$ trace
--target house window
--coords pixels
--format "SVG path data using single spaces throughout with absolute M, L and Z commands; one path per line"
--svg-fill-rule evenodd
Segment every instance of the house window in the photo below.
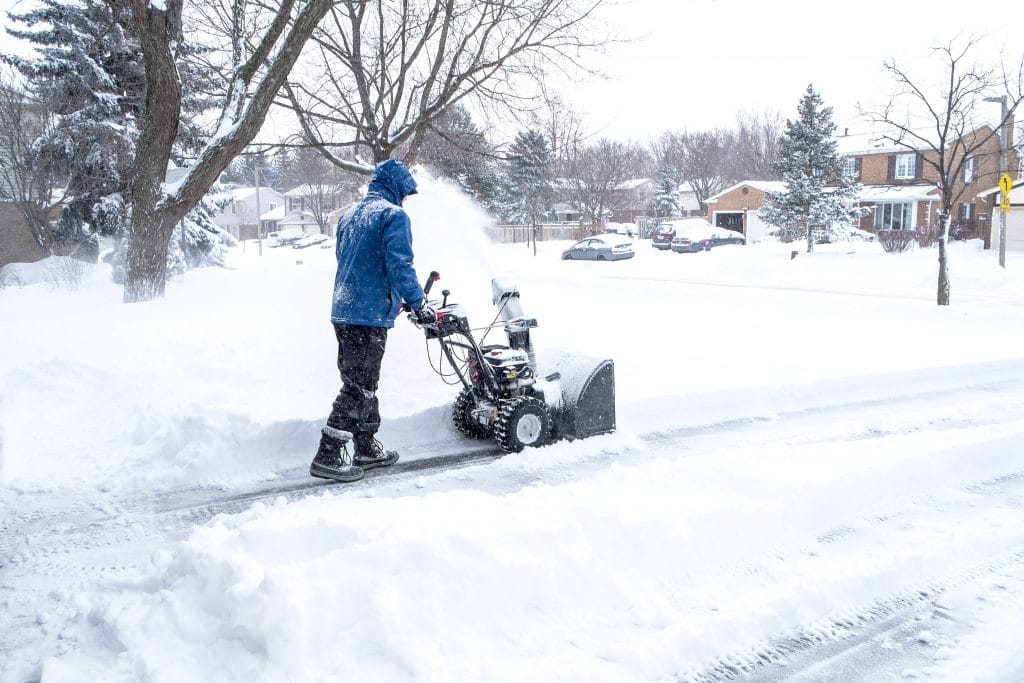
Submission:
M 857 179 L 858 174 L 857 171 L 857 159 L 853 157 L 845 157 L 843 160 L 843 174 L 846 178 L 853 179 Z
M 959 220 L 964 222 L 969 221 L 973 218 L 973 213 L 974 205 L 970 203 L 960 203 L 958 213 Z
M 973 183 L 976 179 L 976 166 L 977 168 L 976 157 L 972 156 L 965 159 L 964 170 L 964 183 L 967 184 Z
M 895 179 L 911 179 L 916 177 L 916 154 L 904 154 L 896 157 L 895 174 Z
M 874 226 L 878 231 L 895 230 L 906 230 L 913 229 L 912 217 L 913 209 L 913 204 L 909 202 L 878 203 L 875 208 L 875 217 Z

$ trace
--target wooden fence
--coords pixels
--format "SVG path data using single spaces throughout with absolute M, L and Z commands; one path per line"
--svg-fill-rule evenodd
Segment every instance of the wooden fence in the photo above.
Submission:
M 578 222 L 538 223 L 537 230 L 537 241 L 564 240 L 578 240 L 589 234 L 591 230 L 590 226 L 581 226 Z M 492 237 L 496 242 L 505 243 L 522 243 L 532 241 L 533 237 L 533 226 L 517 224 L 499 224 L 493 227 Z

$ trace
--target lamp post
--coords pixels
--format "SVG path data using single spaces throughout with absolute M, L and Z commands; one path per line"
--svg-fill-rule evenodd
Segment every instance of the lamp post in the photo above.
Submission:
M 987 102 L 998 102 L 1001 106 L 1001 110 L 999 134 L 999 150 L 1000 154 L 999 167 L 1000 177 L 1007 172 L 1008 157 L 1007 150 L 1007 132 L 1006 128 L 1007 114 L 1007 96 L 989 97 L 983 99 Z M 1000 210 L 999 251 L 999 265 L 1005 269 L 1006 253 L 1006 213 Z

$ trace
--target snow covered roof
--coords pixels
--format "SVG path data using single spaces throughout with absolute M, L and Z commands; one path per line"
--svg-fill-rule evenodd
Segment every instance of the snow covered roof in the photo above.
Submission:
M 280 205 L 260 215 L 260 220 L 265 221 L 282 221 L 287 215 L 286 206 Z
M 1019 178 L 1013 181 L 1013 186 L 1009 194 L 1011 205 L 1024 204 L 1024 178 Z M 993 194 L 1001 192 L 1001 190 L 998 186 L 980 193 L 979 192 L 978 197 L 987 197 Z
M 706 202 L 715 202 L 720 197 L 732 191 L 741 187 L 746 186 L 765 192 L 781 192 L 785 190 L 785 182 L 778 181 L 744 180 L 726 188 L 708 198 Z
M 921 184 L 917 185 L 891 186 L 890 185 L 874 186 L 870 185 L 864 186 L 858 196 L 858 201 L 914 201 L 936 199 L 937 195 L 933 194 L 937 188 L 932 184 Z
M 306 211 L 294 212 L 289 213 L 280 221 L 282 226 L 287 225 L 318 225 L 317 221 L 310 212 Z
M 237 201 L 242 201 L 255 194 L 257 188 L 250 186 L 240 186 L 229 189 L 229 191 L 232 197 Z M 278 191 L 262 185 L 259 189 L 261 195 L 261 199 L 266 196 L 268 199 L 284 197 Z
M 327 184 L 320 184 L 316 185 L 310 184 L 302 184 L 284 192 L 284 195 L 290 197 L 306 197 L 324 194 L 331 194 L 338 189 Z
M 643 186 L 644 184 L 653 183 L 653 180 L 649 178 L 637 178 L 624 181 L 615 186 L 617 190 L 633 190 Z

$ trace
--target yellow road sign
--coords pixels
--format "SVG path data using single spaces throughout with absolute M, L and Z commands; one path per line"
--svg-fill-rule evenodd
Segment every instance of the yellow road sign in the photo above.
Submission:
M 1003 173 L 1000 178 L 999 183 L 1000 188 L 1002 192 L 1003 196 L 1005 196 L 1009 194 L 1013 187 L 1013 182 L 1009 174 Z
M 1000 208 L 1002 212 L 1010 212 L 1010 200 L 1008 196 L 1003 196 L 1000 204 Z

